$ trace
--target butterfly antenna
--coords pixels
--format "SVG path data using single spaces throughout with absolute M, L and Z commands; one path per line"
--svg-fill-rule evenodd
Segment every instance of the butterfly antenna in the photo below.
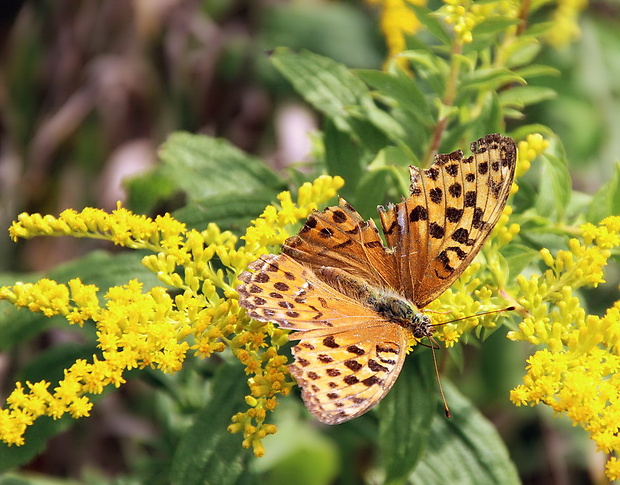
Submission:
M 432 353 L 434 363 L 434 367 L 437 381 L 440 393 L 444 407 L 445 414 L 448 419 L 451 415 L 445 396 L 441 383 L 437 362 L 435 350 L 435 346 L 430 346 Z
M 440 326 L 460 321 L 467 319 L 481 316 L 496 313 L 507 311 L 512 311 L 516 309 L 515 305 L 501 309 L 483 312 L 467 316 L 452 320 L 431 325 L 433 327 Z
M 444 407 L 445 414 L 448 419 L 451 415 L 445 396 L 441 382 L 437 362 L 435 348 L 436 350 L 434 339 L 430 338 L 432 345 L 426 345 L 431 348 L 434 363 L 434 367 L 437 381 L 440 393 Z M 433 327 L 447 324 L 452 323 L 474 317 L 506 311 L 511 311 L 516 309 L 513 305 L 509 307 L 498 310 L 489 311 L 480 313 L 441 323 L 433 325 Z

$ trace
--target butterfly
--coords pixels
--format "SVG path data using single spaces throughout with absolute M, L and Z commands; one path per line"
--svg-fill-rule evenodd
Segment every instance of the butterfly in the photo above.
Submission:
M 309 411 L 320 421 L 327 424 L 339 424 L 361 415 L 380 402 L 392 387 L 402 367 L 411 336 L 417 340 L 432 336 L 431 318 L 420 310 L 437 298 L 456 280 L 477 254 L 500 216 L 510 193 L 516 162 L 516 146 L 511 138 L 492 133 L 470 144 L 472 155 L 465 158 L 461 150 L 436 156 L 433 166 L 424 170 L 410 166 L 410 196 L 399 203 L 378 208 L 385 245 L 373 220 L 364 220 L 354 208 L 341 198 L 339 204 L 311 214 L 297 235 L 286 240 L 279 255 L 268 254 L 251 263 L 239 277 L 242 283 L 237 288 L 240 304 L 253 319 L 275 322 L 281 327 L 294 330 L 288 339 L 300 341 L 293 348 L 295 360 L 288 368 L 302 389 L 302 397 Z

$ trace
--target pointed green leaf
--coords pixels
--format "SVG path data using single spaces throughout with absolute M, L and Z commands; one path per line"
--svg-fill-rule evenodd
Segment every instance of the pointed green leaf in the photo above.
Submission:
M 535 250 L 527 246 L 515 243 L 512 243 L 502 249 L 502 253 L 504 256 L 509 268 L 510 279 L 515 278 L 540 254 Z
M 559 221 L 563 218 L 565 211 L 568 206 L 572 191 L 572 184 L 570 174 L 567 169 L 566 162 L 552 155 L 545 153 L 540 158 L 542 167 L 539 192 L 536 204 L 539 214 L 549 216 L 554 215 Z
M 521 22 L 521 19 L 496 16 L 487 16 L 482 22 L 475 26 L 472 32 L 474 39 L 480 35 L 494 35 L 503 32 L 508 28 Z
M 509 107 L 522 108 L 546 100 L 551 99 L 557 96 L 557 94 L 555 90 L 549 88 L 532 86 L 518 86 L 507 90 L 500 92 L 500 100 L 503 107 Z
M 452 42 L 450 35 L 446 32 L 445 25 L 436 14 L 425 6 L 421 6 L 408 4 L 407 5 L 414 10 L 418 19 L 426 28 L 433 35 L 445 46 L 450 46 Z
M 285 48 L 277 48 L 271 57 L 271 61 L 281 74 L 288 79 L 299 94 L 316 109 L 326 115 L 336 126 L 340 130 L 347 133 L 354 134 L 355 130 L 349 111 L 350 106 L 361 105 L 364 98 L 371 102 L 370 94 L 364 83 L 354 75 L 347 67 L 328 58 L 305 51 L 295 53 Z
M 323 139 L 325 154 L 325 160 L 328 171 L 331 175 L 340 175 L 346 182 L 345 186 L 341 189 L 340 194 L 346 198 L 351 198 L 354 193 L 357 183 L 364 170 L 363 168 L 369 163 L 373 155 L 366 147 L 362 146 L 358 143 L 348 134 L 338 129 L 332 121 L 328 119 L 324 123 Z
M 231 423 L 231 417 L 244 406 L 244 396 L 247 391 L 247 378 L 241 365 L 225 363 L 218 368 L 213 382 L 211 399 L 196 416 L 193 424 L 181 439 L 173 457 L 170 475 L 170 483 L 189 485 L 198 485 L 209 484 L 220 485 L 235 484 L 244 471 L 250 452 L 241 447 L 242 438 L 241 434 L 230 434 L 226 429 Z
M 284 186 L 279 177 L 260 160 L 245 153 L 224 140 L 201 135 L 178 132 L 172 134 L 162 146 L 159 154 L 162 161 L 161 173 L 172 181 L 176 188 L 185 191 L 190 201 L 194 201 L 217 195 L 235 193 L 252 193 L 266 190 L 281 190 Z
M 439 96 L 443 96 L 445 89 L 445 85 L 447 77 L 450 71 L 449 65 L 442 59 L 436 55 L 423 50 L 408 50 L 399 55 L 406 58 L 411 62 L 413 69 L 420 77 L 428 82 L 429 87 L 433 89 L 434 93 Z
M 399 70 L 394 73 L 390 73 L 374 70 L 356 70 L 357 75 L 373 88 L 377 90 L 377 94 L 384 97 L 393 99 L 399 108 L 411 114 L 416 120 L 425 125 L 430 126 L 433 121 L 431 114 L 430 108 L 424 95 L 414 80 Z
M 298 92 L 316 109 L 324 114 L 335 126 L 338 130 L 350 135 L 356 143 L 362 143 L 369 146 L 372 152 L 385 145 L 388 139 L 397 143 L 405 137 L 405 132 L 398 122 L 384 111 L 378 108 L 364 83 L 350 70 L 345 66 L 327 58 L 305 51 L 294 53 L 288 49 L 280 48 L 275 51 L 271 58 L 274 65 L 293 85 Z
M 615 170 L 612 176 L 608 181 L 593 197 L 587 212 L 587 220 L 592 223 L 596 224 L 606 217 L 614 215 L 617 216 L 620 214 L 620 163 L 615 163 Z
M 518 75 L 525 79 L 531 79 L 537 77 L 550 77 L 552 76 L 557 77 L 561 75 L 561 71 L 553 67 L 540 64 L 531 64 L 521 68 L 513 70 Z
M 450 419 L 443 419 L 438 416 L 432 421 L 426 454 L 409 479 L 409 483 L 418 484 L 440 484 L 457 483 L 461 485 L 508 485 L 520 483 L 516 469 L 501 438 L 491 423 L 449 382 L 444 379 L 442 383 L 452 415 Z
M 505 67 L 512 68 L 516 66 L 529 66 L 534 60 L 541 50 L 542 46 L 539 40 L 533 37 L 527 36 L 521 36 L 516 38 L 509 44 L 505 50 Z
M 390 484 L 403 483 L 415 467 L 425 451 L 429 437 L 430 425 L 437 408 L 438 391 L 434 382 L 432 361 L 430 352 L 422 352 L 415 358 L 407 358 L 400 374 L 394 386 L 382 402 L 378 410 L 379 420 L 379 440 L 385 472 L 385 483 Z
M 461 92 L 465 92 L 473 90 L 480 91 L 493 91 L 511 83 L 516 83 L 525 84 L 525 80 L 510 70 L 503 68 L 492 68 L 482 69 L 476 70 L 464 78 L 461 83 L 460 88 Z

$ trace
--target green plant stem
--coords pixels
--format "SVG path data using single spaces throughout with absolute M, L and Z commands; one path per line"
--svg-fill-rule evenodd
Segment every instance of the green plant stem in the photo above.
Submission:
M 460 70 L 460 55 L 462 50 L 462 46 L 459 42 L 455 41 L 452 50 L 450 68 L 450 73 L 443 98 L 441 101 L 444 106 L 449 107 L 453 105 L 456 95 L 456 91 Z M 442 135 L 445 130 L 450 117 L 446 114 L 436 124 L 431 141 L 422 160 L 422 166 L 427 167 L 431 165 L 434 153 L 437 153 L 441 140 Z
M 521 8 L 519 13 L 519 17 L 521 21 L 517 28 L 517 35 L 521 35 L 525 30 L 527 26 L 527 21 L 529 14 L 531 0 L 523 0 L 521 4 Z

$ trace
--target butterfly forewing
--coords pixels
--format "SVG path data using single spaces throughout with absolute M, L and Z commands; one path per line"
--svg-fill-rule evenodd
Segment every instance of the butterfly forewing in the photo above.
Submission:
M 460 150 L 447 155 L 438 155 L 434 164 L 427 171 L 411 167 L 411 194 L 405 201 L 379 210 L 388 246 L 394 247 L 402 287 L 417 306 L 424 307 L 447 289 L 466 268 L 479 251 L 502 212 L 510 192 L 516 163 L 516 149 L 512 139 L 496 135 L 489 135 L 471 144 L 473 155 L 465 158 Z
M 312 213 L 297 235 L 287 239 L 281 251 L 302 263 L 315 268 L 323 266 L 338 268 L 350 274 L 364 279 L 367 283 L 376 287 L 394 288 L 398 281 L 397 269 L 392 253 L 387 253 L 373 220 L 365 221 L 344 199 L 340 199 L 339 206 L 329 207 L 323 211 Z
M 360 320 L 376 318 L 376 313 L 321 281 L 309 267 L 301 265 L 287 255 L 265 255 L 247 267 L 255 272 L 244 271 L 238 278 L 246 284 L 238 286 L 241 306 L 247 309 L 250 317 L 260 320 L 277 322 L 281 327 L 297 330 L 305 331 L 318 329 L 330 334 L 340 328 L 359 325 Z

